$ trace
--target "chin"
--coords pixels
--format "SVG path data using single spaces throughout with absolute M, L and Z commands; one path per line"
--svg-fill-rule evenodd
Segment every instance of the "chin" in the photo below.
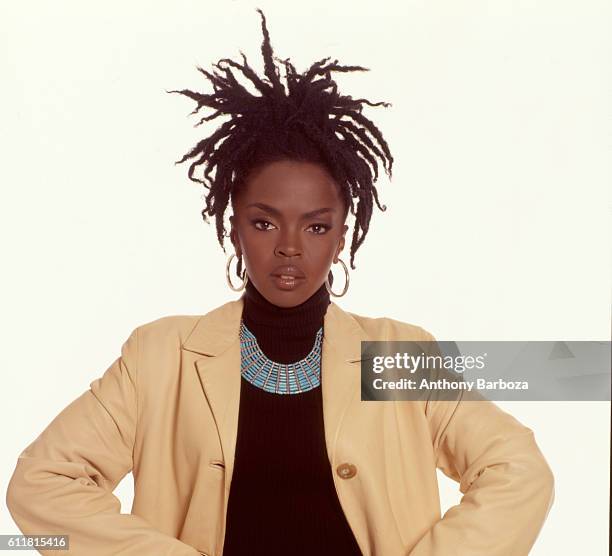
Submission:
M 300 304 L 308 298 L 308 296 L 304 296 L 301 292 L 283 291 L 276 291 L 270 299 L 273 304 L 283 307 L 290 307 L 295 306 Z
M 263 294 L 270 302 L 277 306 L 287 308 L 299 305 L 308 299 L 311 294 L 305 293 L 305 290 L 293 291 L 274 290 L 274 291 Z

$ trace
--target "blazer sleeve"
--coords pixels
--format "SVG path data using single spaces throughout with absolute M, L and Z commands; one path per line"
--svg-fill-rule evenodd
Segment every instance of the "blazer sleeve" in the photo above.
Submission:
M 460 503 L 450 508 L 444 515 L 419 541 L 410 552 L 409 556 L 521 556 L 529 554 L 554 501 L 554 476 L 536 442 L 532 431 L 492 402 L 483 398 L 466 400 L 462 392 L 454 401 L 429 399 L 425 405 L 425 411 L 432 437 L 437 466 L 444 474 L 458 482 L 462 497 Z M 431 335 L 429 341 L 436 341 Z
M 138 407 L 137 383 L 138 333 L 137 327 L 121 347 L 121 354 L 101 377 L 90 383 L 90 389 L 74 400 L 59 413 L 46 428 L 19 456 L 6 493 L 6 502 L 11 515 L 23 534 L 69 535 L 69 554 L 88 556 L 109 555 L 140 556 L 144 554 L 160 554 L 176 556 L 198 556 L 200 551 L 156 529 L 140 516 L 120 513 L 120 501 L 111 493 L 132 467 Z M 55 555 L 57 551 L 38 549 L 42 555 Z

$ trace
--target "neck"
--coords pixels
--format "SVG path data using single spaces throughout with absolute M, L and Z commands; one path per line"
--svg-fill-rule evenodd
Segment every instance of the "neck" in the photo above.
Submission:
M 313 346 L 317 331 L 323 326 L 324 316 L 331 299 L 324 284 L 309 298 L 299 305 L 292 307 L 280 307 L 269 302 L 255 287 L 249 280 L 245 287 L 242 319 L 247 328 L 254 334 L 260 347 L 266 356 L 279 363 L 290 363 L 298 361 L 308 355 Z

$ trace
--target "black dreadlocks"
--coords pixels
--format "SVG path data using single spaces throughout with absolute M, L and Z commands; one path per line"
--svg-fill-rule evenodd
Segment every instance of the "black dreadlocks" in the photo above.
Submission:
M 224 225 L 224 214 L 231 197 L 232 204 L 254 170 L 267 163 L 287 159 L 322 164 L 338 184 L 348 215 L 348 208 L 356 218 L 350 251 L 350 266 L 354 269 L 354 255 L 367 234 L 373 206 L 372 196 L 380 210 L 385 211 L 386 205 L 380 206 L 377 190 L 373 183 L 378 177 L 377 157 L 381 159 L 387 175 L 391 178 L 393 159 L 386 142 L 378 128 L 362 114 L 362 104 L 388 107 L 391 103 L 369 101 L 340 95 L 330 72 L 370 71 L 362 66 L 342 66 L 328 57 L 316 62 L 303 74 L 298 74 L 288 58 L 284 60 L 274 57 L 264 13 L 258 7 L 262 20 L 263 42 L 261 48 L 267 80 L 259 77 L 249 65 L 242 50 L 243 65 L 225 57 L 213 65 L 223 73 L 196 68 L 212 82 L 214 94 L 207 94 L 185 90 L 166 91 L 185 95 L 198 103 L 191 116 L 204 106 L 215 109 L 214 113 L 201 119 L 194 127 L 222 115 L 230 115 L 231 119 L 218 127 L 214 133 L 200 141 L 175 164 L 194 158 L 188 170 L 188 179 L 203 184 L 208 191 L 202 217 L 208 223 L 207 215 L 215 216 L 218 241 L 225 252 L 223 237 L 228 237 Z M 230 68 L 238 68 L 262 95 L 253 95 L 236 80 Z M 279 69 L 273 59 L 285 65 L 287 92 L 281 81 Z M 205 163 L 204 180 L 194 177 L 194 169 Z M 241 259 L 238 263 L 237 276 L 242 277 Z M 356 212 L 352 198 L 358 198 Z

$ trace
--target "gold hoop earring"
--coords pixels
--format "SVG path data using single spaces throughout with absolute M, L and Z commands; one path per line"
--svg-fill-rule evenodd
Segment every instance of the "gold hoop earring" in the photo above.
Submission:
M 325 283 L 326 288 L 330 295 L 334 297 L 341 297 L 345 295 L 348 289 L 349 285 L 349 272 L 347 267 L 342 259 L 338 258 L 338 261 L 341 263 L 345 273 L 345 284 L 344 288 L 340 294 L 336 294 L 332 291 L 329 282 L 327 277 Z
M 228 259 L 226 265 L 226 280 L 230 288 L 234 291 L 243 291 L 248 281 L 248 276 L 246 273 L 246 269 L 243 271 L 241 279 L 244 280 L 240 287 L 235 287 L 232 283 L 230 277 L 230 265 L 233 258 L 237 256 L 233 252 Z

